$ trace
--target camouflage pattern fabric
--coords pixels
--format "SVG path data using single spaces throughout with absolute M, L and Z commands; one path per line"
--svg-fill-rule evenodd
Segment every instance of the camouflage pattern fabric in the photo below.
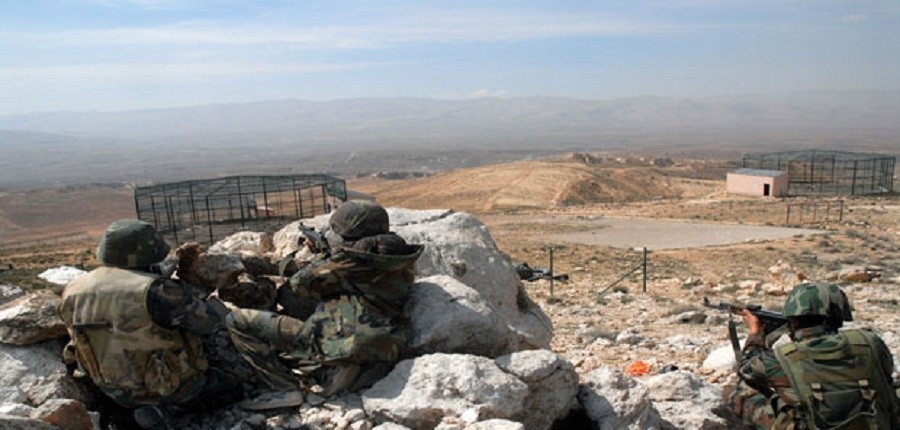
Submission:
M 748 336 L 739 370 L 740 382 L 737 387 L 730 387 L 726 392 L 726 400 L 735 412 L 748 424 L 760 429 L 808 429 L 800 394 L 793 386 L 787 370 L 779 360 L 774 351 L 766 347 L 763 337 L 758 334 Z M 794 342 L 809 344 L 819 347 L 831 345 L 840 337 L 834 329 L 826 326 L 818 326 L 795 331 L 793 336 Z M 893 363 L 889 350 L 885 347 L 877 347 L 877 359 L 889 364 L 892 372 Z M 833 369 L 839 373 L 845 369 Z M 890 382 L 890 372 L 886 379 Z
M 846 295 L 837 285 L 824 283 L 816 284 L 799 284 L 792 289 L 787 298 L 782 312 L 784 316 L 788 317 L 810 315 L 817 315 L 843 321 L 852 321 L 851 307 Z
M 144 272 L 104 267 L 96 270 L 67 286 L 59 310 L 60 314 L 74 340 L 64 352 L 66 362 L 76 362 L 81 370 L 89 375 L 104 393 L 122 406 L 176 404 L 191 400 L 207 390 L 219 390 L 216 386 L 227 383 L 223 378 L 207 378 L 207 365 L 198 335 L 206 335 L 224 327 L 223 308 L 209 306 L 192 296 L 187 285 Z M 134 370 L 141 376 L 129 377 Z M 230 381 L 232 392 L 235 381 Z
M 355 239 L 387 233 L 389 229 L 389 218 L 385 208 L 371 201 L 363 200 L 352 200 L 342 203 L 332 214 L 329 220 L 331 230 L 345 239 Z
M 150 224 L 142 221 L 131 219 L 114 221 L 107 228 L 99 243 L 96 254 L 98 260 L 105 265 L 122 268 L 142 269 L 165 259 L 170 249 L 161 234 Z
M 366 242 L 366 246 L 384 250 L 403 251 L 400 255 L 375 254 L 354 249 L 352 241 L 337 249 L 331 257 L 313 263 L 297 272 L 282 289 L 287 297 L 278 298 L 302 302 L 316 299 L 316 308 L 286 316 L 261 311 L 241 310 L 233 313 L 228 319 L 228 326 L 235 344 L 271 387 L 276 389 L 297 388 L 288 366 L 307 365 L 371 364 L 397 361 L 408 336 L 408 325 L 402 314 L 414 276 L 414 266 L 423 249 L 421 245 L 408 245 L 396 235 L 387 235 L 382 241 Z

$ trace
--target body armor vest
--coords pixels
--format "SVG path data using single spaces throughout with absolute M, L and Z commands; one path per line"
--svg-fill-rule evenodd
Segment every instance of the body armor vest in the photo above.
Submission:
M 105 392 L 127 392 L 136 404 L 154 403 L 158 399 L 178 393 L 179 389 L 202 375 L 207 366 L 200 339 L 196 335 L 176 329 L 168 330 L 153 323 L 146 304 L 151 285 L 160 278 L 147 273 L 110 267 L 101 267 L 71 282 L 64 290 L 59 312 L 71 337 L 77 362 L 81 369 L 89 375 L 95 384 Z
M 798 424 L 809 429 L 882 429 L 897 428 L 898 403 L 886 374 L 885 364 L 880 361 L 873 333 L 862 330 L 847 330 L 832 335 L 783 345 L 775 350 L 775 354 L 800 398 L 800 414 L 804 422 Z

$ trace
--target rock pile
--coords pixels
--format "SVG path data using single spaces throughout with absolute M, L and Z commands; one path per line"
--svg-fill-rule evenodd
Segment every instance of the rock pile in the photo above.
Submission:
M 485 226 L 472 215 L 444 210 L 424 211 L 389 209 L 393 230 L 410 242 L 425 244 L 425 250 L 417 265 L 417 281 L 412 290 L 407 313 L 413 325 L 406 358 L 382 379 L 363 391 L 325 399 L 309 393 L 301 407 L 257 413 L 228 407 L 211 414 L 182 416 L 175 427 L 187 429 L 440 429 L 444 430 L 507 429 L 548 429 L 579 416 L 592 427 L 604 429 L 698 428 L 713 429 L 729 427 L 728 417 L 720 415 L 719 389 L 689 372 L 680 371 L 635 379 L 612 367 L 601 367 L 580 378 L 573 363 L 548 348 L 554 331 L 549 318 L 527 295 L 508 257 L 499 251 Z M 56 339 L 26 346 L 0 345 L 0 428 L 89 428 L 82 407 L 92 400 L 67 373 L 59 357 L 61 345 Z M 270 236 L 259 233 L 240 233 L 204 250 L 196 245 L 183 246 L 177 252 L 180 259 L 178 276 L 202 286 L 234 305 L 273 308 L 276 286 L 283 281 L 272 267 L 294 250 L 299 264 L 311 256 L 298 247 L 297 222 Z M 233 348 L 223 331 L 205 341 L 211 360 L 239 372 L 248 389 L 256 388 L 252 372 Z M 15 301 L 33 303 L 30 324 L 8 324 L 0 316 L 0 327 L 9 327 L 17 335 L 0 339 L 14 339 L 36 326 L 54 338 L 64 334 L 40 318 L 53 298 L 38 305 L 30 295 Z M 618 344 L 661 347 L 635 329 L 621 332 L 615 339 Z M 699 342 L 687 337 L 666 342 L 665 348 L 696 348 Z M 701 312 L 675 316 L 681 324 L 702 324 L 706 318 Z M 325 227 L 327 216 L 303 221 L 308 226 Z M 39 341 L 31 336 L 26 342 Z

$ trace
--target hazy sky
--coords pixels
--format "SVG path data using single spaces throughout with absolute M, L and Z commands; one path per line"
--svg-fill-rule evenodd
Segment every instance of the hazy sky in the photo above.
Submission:
M 115 110 L 291 98 L 322 100 L 362 97 L 405 97 L 460 98 L 489 96 L 512 97 L 539 95 L 600 99 L 644 95 L 687 97 L 802 90 L 900 89 L 900 0 L 804 0 L 488 1 L 397 2 L 393 1 L 225 0 L 0 0 L 0 114 L 61 110 Z

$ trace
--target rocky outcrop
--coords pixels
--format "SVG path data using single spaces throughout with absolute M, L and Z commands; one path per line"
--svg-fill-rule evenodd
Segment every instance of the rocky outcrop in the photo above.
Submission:
M 81 390 L 72 378 L 66 374 L 66 369 L 60 357 L 61 347 L 57 341 L 48 341 L 43 343 L 26 347 L 7 345 L 0 344 L 0 404 L 5 403 L 21 404 L 38 407 L 49 399 L 74 399 L 87 403 L 90 399 L 89 395 Z
M 533 350 L 520 352 L 501 357 L 495 360 L 499 367 L 528 385 L 529 395 L 525 398 L 522 412 L 512 417 L 513 421 L 521 423 L 528 429 L 549 429 L 554 422 L 565 417 L 577 405 L 578 383 L 578 376 L 572 363 L 553 352 L 548 350 Z
M 48 290 L 43 290 L 31 293 L 0 306 L 0 342 L 15 345 L 28 345 L 59 337 L 66 334 L 66 330 L 64 324 L 61 319 L 57 316 L 56 309 L 60 302 L 60 297 Z
M 452 277 L 444 275 L 437 275 L 418 280 L 410 292 L 409 313 L 412 324 L 411 336 L 407 344 L 407 355 L 414 356 L 440 352 L 447 353 L 463 353 L 491 357 L 495 357 L 509 352 L 516 340 L 516 335 L 509 327 L 493 306 L 475 290 L 469 287 Z
M 509 418 L 523 413 L 523 403 L 530 393 L 527 384 L 500 369 L 491 359 L 471 355 L 455 354 L 432 354 L 400 362 L 391 373 L 368 390 L 363 391 L 362 398 L 365 411 L 378 422 L 394 422 L 416 429 L 431 429 L 438 425 L 444 417 L 472 416 L 477 421 L 493 418 Z
M 23 290 L 17 286 L 13 285 L 5 284 L 0 284 L 0 305 L 4 304 L 10 301 L 17 299 L 25 294 Z
M 269 234 L 262 232 L 238 232 L 227 237 L 215 243 L 209 247 L 208 252 L 212 254 L 240 254 L 263 255 L 273 252 L 275 249 L 272 238 Z
M 663 429 L 672 429 L 723 430 L 731 427 L 734 423 L 730 423 L 724 418 L 714 413 L 721 408 L 722 389 L 705 381 L 692 373 L 683 371 L 676 371 L 647 377 L 642 383 L 649 389 L 649 396 L 660 415 Z
M 605 367 L 601 367 L 592 371 L 583 377 L 578 395 L 578 399 L 590 419 L 596 424 L 596 428 L 600 430 L 618 430 L 622 429 L 637 430 L 659 429 L 661 425 L 659 413 L 653 405 L 650 396 L 648 388 L 617 369 Z
M 177 272 L 178 278 L 194 286 L 202 288 L 207 295 L 221 287 L 230 286 L 238 282 L 238 276 L 246 271 L 239 255 L 235 254 L 224 254 L 205 252 L 199 243 L 188 243 L 176 249 L 175 253 L 179 260 Z
M 55 426 L 62 430 L 91 430 L 94 426 L 91 417 L 84 404 L 78 401 L 70 399 L 51 399 L 46 402 L 31 412 L 31 418 L 39 419 Z

